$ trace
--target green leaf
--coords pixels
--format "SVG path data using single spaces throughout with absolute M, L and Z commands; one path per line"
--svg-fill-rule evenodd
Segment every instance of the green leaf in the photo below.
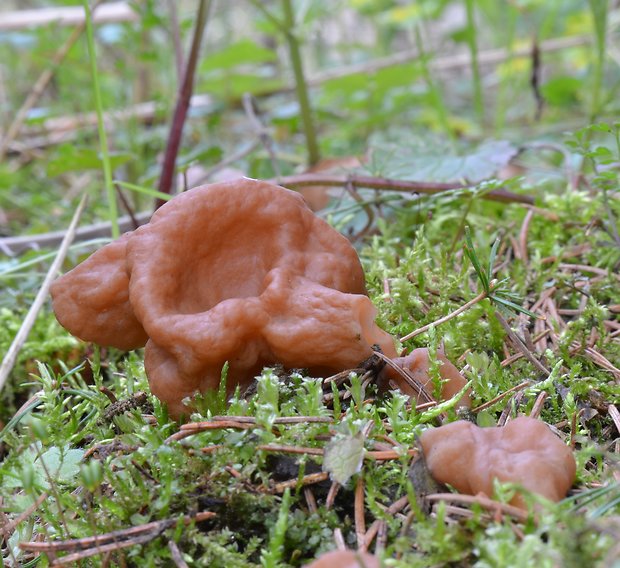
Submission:
M 492 295 L 488 298 L 493 302 L 498 303 L 515 311 L 523 313 L 535 319 L 540 319 L 540 316 L 515 303 L 500 296 L 496 295 Z
M 52 480 L 61 483 L 66 483 L 71 481 L 80 473 L 80 464 L 85 450 L 79 449 L 69 449 L 65 446 L 62 450 L 57 447 L 52 447 L 40 456 L 36 463 L 41 466 L 41 473 L 47 477 L 43 469 L 43 463 Z
M 51 177 L 57 176 L 61 174 L 73 171 L 80 171 L 96 169 L 100 169 L 102 163 L 100 155 L 97 150 L 90 148 L 79 148 L 69 144 L 64 144 L 58 148 L 56 155 L 53 159 L 48 162 L 47 169 L 47 175 Z M 127 153 L 110 153 L 111 168 L 113 169 L 133 159 L 133 154 Z
M 147 195 L 154 198 L 158 198 L 167 201 L 169 201 L 173 196 L 150 188 L 134 184 L 128 182 L 120 181 L 116 180 L 114 183 L 118 184 L 120 187 L 139 193 Z
M 381 174 L 385 177 L 414 181 L 457 182 L 465 181 L 474 184 L 490 178 L 499 170 L 508 164 L 518 154 L 518 148 L 507 140 L 490 140 L 473 149 L 467 148 L 458 152 L 451 146 L 426 139 L 418 145 L 410 137 L 404 134 L 385 140 L 382 135 L 377 135 L 371 145 L 371 154 L 374 163 L 381 165 Z
M 472 264 L 477 275 L 480 280 L 484 290 L 488 292 L 489 290 L 489 281 L 487 278 L 487 272 L 483 270 L 474 247 L 469 227 L 465 227 L 465 235 L 466 241 L 465 252 Z
M 220 51 L 208 55 L 200 66 L 202 72 L 224 69 L 231 69 L 239 65 L 246 64 L 250 64 L 254 65 L 274 61 L 277 57 L 276 53 L 272 50 L 264 47 L 248 39 L 244 39 L 231 45 Z
M 232 99 L 238 98 L 245 93 L 249 93 L 257 95 L 275 90 L 282 86 L 282 80 L 256 73 L 235 73 L 228 75 L 216 75 L 205 80 L 204 84 L 201 88 L 208 90 L 211 94 L 225 98 Z
M 487 277 L 489 284 L 493 278 L 493 269 L 495 262 L 496 257 L 500 242 L 500 238 L 497 238 L 492 246 L 488 262 Z
M 337 434 L 329 443 L 325 449 L 323 464 L 323 470 L 329 473 L 332 480 L 343 485 L 355 474 L 361 470 L 365 451 L 364 446 L 365 439 L 362 431 L 352 434 Z
M 541 88 L 541 94 L 548 103 L 555 106 L 568 106 L 573 105 L 579 102 L 579 95 L 583 87 L 582 81 L 574 77 L 566 76 L 560 76 L 549 80 Z

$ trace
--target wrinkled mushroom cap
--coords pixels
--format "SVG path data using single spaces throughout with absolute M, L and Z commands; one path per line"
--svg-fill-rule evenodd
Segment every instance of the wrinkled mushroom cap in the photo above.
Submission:
M 522 485 L 526 489 L 553 501 L 558 501 L 565 497 L 575 478 L 576 466 L 572 452 L 549 428 L 544 422 L 527 417 L 518 417 L 503 427 L 481 428 L 469 422 L 459 421 L 437 428 L 425 430 L 420 439 L 428 468 L 436 481 L 450 485 L 462 493 L 473 495 L 481 492 L 489 496 L 493 496 L 493 481 L 510 482 Z M 513 505 L 526 508 L 522 496 L 516 495 L 512 501 Z
M 420 392 L 420 385 L 431 398 L 435 389 L 432 379 L 429 373 L 430 363 L 429 352 L 427 348 L 417 348 L 405 357 L 399 357 L 392 359 L 393 363 L 403 369 L 410 380 L 408 380 L 390 366 L 385 367 L 386 377 L 403 392 L 412 396 L 420 403 L 428 402 Z M 443 353 L 437 353 L 437 358 L 440 362 L 439 373 L 442 379 L 441 392 L 441 400 L 448 400 L 454 396 L 466 386 L 467 381 Z M 471 407 L 471 401 L 467 391 L 457 403 L 457 407 Z
M 380 568 L 380 563 L 377 557 L 368 553 L 349 550 L 336 550 L 321 555 L 311 563 L 306 565 L 306 568 Z
M 389 357 L 395 355 L 392 338 L 374 324 L 376 311 L 365 292 L 364 275 L 357 255 L 349 241 L 310 211 L 299 194 L 272 184 L 245 179 L 193 188 L 165 204 L 153 216 L 150 222 L 98 251 L 83 264 L 57 280 L 52 289 L 53 305 L 59 321 L 70 331 L 82 339 L 126 349 L 142 344 L 146 338 L 145 365 L 152 392 L 168 405 L 174 417 L 186 411 L 182 399 L 218 386 L 224 362 L 229 362 L 228 385 L 231 390 L 237 384 L 250 382 L 263 366 L 278 362 L 287 367 L 303 367 L 316 375 L 351 368 L 372 354 L 372 344 L 378 344 Z M 82 291 L 86 274 L 97 273 L 88 280 L 89 293 Z

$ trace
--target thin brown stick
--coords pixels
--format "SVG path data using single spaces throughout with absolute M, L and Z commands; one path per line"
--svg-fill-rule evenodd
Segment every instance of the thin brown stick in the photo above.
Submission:
M 317 416 L 291 416 L 287 417 L 277 417 L 273 420 L 273 424 L 294 424 L 317 423 L 330 423 L 334 422 L 333 418 Z M 218 415 L 212 417 L 211 421 L 216 422 L 233 420 L 236 422 L 256 424 L 258 420 L 254 417 L 250 416 L 242 416 Z M 210 420 L 205 422 L 197 422 L 185 424 L 180 428 L 184 430 L 187 429 L 200 428 L 202 424 L 210 423 Z
M 297 478 L 277 483 L 273 487 L 268 490 L 269 492 L 282 493 L 287 489 L 292 489 L 297 487 L 298 485 L 303 486 L 319 483 L 328 479 L 330 475 L 326 472 L 321 472 L 319 473 L 314 473 L 303 476 L 301 479 Z
M 334 529 L 334 541 L 338 550 L 345 550 L 347 549 L 344 538 L 342 532 L 342 528 L 338 527 Z
M 0 530 L 6 542 L 8 540 L 18 525 L 25 520 L 36 511 L 41 504 L 49 497 L 48 493 L 44 492 L 37 498 L 33 504 L 29 506 L 26 510 L 19 514 L 17 517 L 6 524 L 0 526 Z
M 513 517 L 518 520 L 523 522 L 528 519 L 528 514 L 520 508 L 493 500 L 482 495 L 475 496 L 449 493 L 438 493 L 436 494 L 430 494 L 425 497 L 429 501 L 438 501 L 455 502 L 470 505 L 477 504 L 490 511 L 498 511 L 502 513 Z
M 365 487 L 363 475 L 358 475 L 355 486 L 354 501 L 354 512 L 355 530 L 357 541 L 358 550 L 366 551 L 365 535 L 366 533 L 365 517 L 364 512 L 365 506 L 364 493 Z
M 389 190 L 433 195 L 450 190 L 466 189 L 473 186 L 458 183 L 419 182 L 359 175 L 333 175 L 316 173 L 318 174 L 302 174 L 284 177 L 273 181 L 289 188 L 296 188 L 315 185 L 344 187 L 348 184 L 357 189 L 362 188 Z M 533 204 L 534 200 L 532 196 L 518 194 L 504 189 L 497 189 L 484 194 L 480 198 L 507 203 L 514 203 Z
M 42 248 L 54 248 L 60 245 L 66 235 L 67 231 L 56 231 L 43 234 L 0 238 L 0 253 L 7 255 L 12 257 L 29 250 L 38 250 Z M 111 225 L 108 221 L 98 223 L 78 228 L 75 232 L 75 236 L 74 241 L 85 241 L 100 238 L 111 238 Z M 118 219 L 119 229 L 123 232 L 131 230 L 133 221 L 130 216 L 123 216 Z M 152 212 L 136 213 L 135 220 L 140 226 L 148 221 Z
M 399 459 L 403 457 L 403 453 L 395 450 L 381 450 L 379 451 L 367 451 L 364 455 L 365 459 L 370 459 L 378 461 L 383 461 Z M 407 456 L 411 457 L 415 456 L 419 451 L 415 449 L 410 449 L 405 452 Z
M 451 313 L 408 334 L 401 338 L 400 341 L 403 342 L 423 333 L 427 331 L 432 327 L 435 327 L 444 323 L 456 317 L 474 305 L 485 299 L 488 295 L 486 291 L 483 291 L 477 296 Z
M 310 487 L 304 487 L 304 495 L 309 512 L 312 514 L 316 513 L 318 510 L 318 506 L 313 492 Z
M 249 93 L 245 93 L 242 98 L 242 105 L 250 124 L 258 139 L 268 155 L 275 175 L 280 178 L 281 173 L 272 137 L 258 115 L 257 103 L 254 97 Z
M 84 550 L 110 543 L 118 543 L 131 538 L 145 534 L 150 535 L 155 531 L 162 531 L 175 525 L 179 519 L 165 519 L 161 521 L 154 521 L 133 527 L 87 537 L 56 541 L 52 542 L 40 542 L 36 541 L 28 542 L 20 542 L 19 547 L 23 550 L 34 552 L 62 552 L 70 550 Z M 182 518 L 185 524 L 189 524 L 194 521 L 199 522 L 215 517 L 215 513 L 208 511 L 204 511 L 195 515 L 188 515 Z M 92 554 L 98 554 L 97 550 Z
M 502 326 L 512 341 L 513 345 L 542 373 L 548 376 L 550 374 L 550 370 L 545 367 L 527 348 L 525 344 L 512 329 L 508 323 L 499 312 L 495 312 L 495 316 Z
M 144 544 L 158 537 L 162 532 L 154 529 L 152 532 L 119 542 L 115 542 L 70 554 L 60 558 L 55 558 L 55 552 L 49 552 L 47 553 L 52 561 L 51 567 L 54 568 L 68 564 L 78 563 L 83 559 L 100 554 L 106 556 L 112 552 L 133 546 Z
M 173 441 L 179 441 L 185 438 L 207 430 L 229 429 L 238 429 L 243 430 L 252 429 L 255 425 L 246 423 L 238 422 L 234 420 L 229 421 L 213 422 L 206 422 L 200 423 L 200 427 L 188 429 L 182 429 L 168 437 L 165 441 L 165 443 L 169 443 Z
M 337 481 L 333 481 L 331 485 L 326 498 L 325 506 L 328 511 L 333 505 L 338 492 L 341 486 Z
M 528 264 L 528 256 L 527 237 L 529 226 L 534 215 L 534 209 L 529 209 L 523 221 L 519 234 L 519 257 L 522 262 L 526 265 Z
M 271 444 L 261 445 L 256 446 L 257 450 L 276 453 L 286 453 L 310 455 L 314 455 L 321 456 L 324 454 L 324 450 L 322 448 L 302 447 L 281 445 Z
M 576 264 L 562 263 L 558 265 L 558 268 L 562 270 L 573 271 L 589 272 L 601 276 L 605 277 L 610 276 L 620 281 L 620 274 L 615 274 L 608 270 L 600 268 L 582 264 Z
M 128 200 L 119 186 L 115 182 L 114 186 L 117 195 L 123 207 L 127 213 L 131 220 L 132 224 L 132 230 L 136 229 L 141 225 L 136 217 L 135 213 Z
M 472 410 L 472 412 L 476 413 L 481 411 L 492 406 L 510 394 L 531 385 L 531 381 L 525 381 L 502 393 L 491 400 L 485 403 L 480 405 Z
M 620 413 L 617 408 L 614 404 L 610 404 L 608 407 L 608 413 L 611 418 L 613 421 L 617 431 L 620 433 Z
M 182 554 L 176 543 L 172 539 L 168 543 L 168 547 L 171 553 L 172 560 L 173 560 L 177 568 L 189 568 L 188 564 L 185 561 L 182 556 Z
M 240 160 L 255 151 L 261 144 L 260 140 L 256 139 L 239 148 L 237 151 L 223 158 L 221 161 L 205 171 L 197 180 L 196 185 L 199 185 L 207 181 L 218 172 L 226 168 L 230 165 Z
M 386 521 L 382 520 L 379 525 L 379 529 L 376 542 L 375 549 L 375 555 L 380 556 L 384 553 L 383 552 L 387 546 L 388 536 L 388 525 Z
M 538 419 L 544 406 L 545 401 L 549 394 L 545 391 L 541 391 L 537 397 L 530 414 L 530 418 Z

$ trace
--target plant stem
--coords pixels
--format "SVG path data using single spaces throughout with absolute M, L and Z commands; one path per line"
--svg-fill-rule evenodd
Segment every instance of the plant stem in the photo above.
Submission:
M 429 330 L 431 327 L 440 325 L 452 319 L 476 304 L 488 297 L 488 293 L 484 291 L 477 296 L 449 314 L 406 335 L 400 339 L 401 342 L 405 341 Z
M 600 111 L 605 57 L 605 51 L 607 24 L 608 0 L 589 0 L 590 9 L 594 24 L 595 37 L 596 59 L 594 65 L 594 78 L 592 82 L 592 88 L 590 116 L 590 122 L 594 122 Z
M 432 195 L 451 190 L 465 190 L 472 186 L 455 183 L 429 182 L 422 182 L 366 176 L 352 174 L 347 175 L 318 174 L 302 174 L 283 177 L 273 181 L 291 189 L 296 188 L 315 185 L 335 186 L 400 191 Z M 522 195 L 503 189 L 496 189 L 487 192 L 483 192 L 480 198 L 499 202 L 533 204 L 535 199 L 529 195 Z
M 111 167 L 107 139 L 103 117 L 103 109 L 98 74 L 92 18 L 88 0 L 83 0 L 83 6 L 85 11 L 86 31 L 94 94 L 97 117 L 100 150 L 104 176 L 104 181 L 108 203 L 108 209 L 111 226 L 112 237 L 117 238 L 120 234 L 118 223 L 118 214 L 115 190 L 113 184 Z
M 305 134 L 309 166 L 315 165 L 320 159 L 316 133 L 308 93 L 308 88 L 305 79 L 298 37 L 296 36 L 293 10 L 291 0 L 282 0 L 282 4 L 284 13 L 285 35 L 288 46 L 295 79 L 295 86 Z
M 483 127 L 485 118 L 483 92 L 478 57 L 478 50 L 476 40 L 476 30 L 474 12 L 474 0 L 465 0 L 467 19 L 467 42 L 469 47 L 471 58 L 471 64 L 473 79 L 473 92 L 474 104 L 478 118 L 481 127 Z
M 439 121 L 446 135 L 453 141 L 455 137 L 449 123 L 447 110 L 443 98 L 442 93 L 433 80 L 429 67 L 428 58 L 424 46 L 419 26 L 416 26 L 414 32 L 417 47 L 419 54 L 418 59 L 421 65 L 422 73 L 433 102 L 433 105 L 438 115 Z
M 195 73 L 201 44 L 211 4 L 211 0 L 200 0 L 189 57 L 183 75 L 183 79 L 178 91 L 176 104 L 171 125 L 164 157 L 161 174 L 157 190 L 166 194 L 171 194 L 176 167 L 176 161 L 181 142 L 183 129 L 193 90 Z M 166 201 L 157 199 L 155 209 L 159 208 Z

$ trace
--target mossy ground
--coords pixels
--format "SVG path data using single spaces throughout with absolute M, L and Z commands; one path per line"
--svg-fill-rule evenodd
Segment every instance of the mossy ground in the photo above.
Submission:
M 453 311 L 480 292 L 481 285 L 464 250 L 463 226 L 469 227 L 479 263 L 485 265 L 493 241 L 500 238 L 492 274 L 521 304 L 546 320 L 508 313 L 486 298 L 458 316 L 404 344 L 443 349 L 471 381 L 475 421 L 486 427 L 532 411 L 552 426 L 574 447 L 578 466 L 576 485 L 564 502 L 540 504 L 522 519 L 478 505 L 439 499 L 427 515 L 409 474 L 416 437 L 424 427 L 437 423 L 438 409 L 416 409 L 398 392 L 379 396 L 371 373 L 343 376 L 338 387 L 282 370 L 264 371 L 251 397 L 239 392 L 229 405 L 222 391 L 206 396 L 191 422 L 209 422 L 182 438 L 188 427 L 169 421 L 161 404 L 149 394 L 140 354 L 91 353 L 89 361 L 69 370 L 57 350 L 76 344 L 56 329 L 49 345 L 36 341 L 39 333 L 51 327 L 51 315 L 42 316 L 33 341 L 50 354 L 31 376 L 36 394 L 16 413 L 8 413 L 2 436 L 2 506 L 4 523 L 11 527 L 2 552 L 7 565 L 45 565 L 67 553 L 87 557 L 78 539 L 162 521 L 149 532 L 124 534 L 109 553 L 82 559 L 82 565 L 166 566 L 171 564 L 175 546 L 191 566 L 297 566 L 334 546 L 334 534 L 351 548 L 363 544 L 380 553 L 387 566 L 527 566 L 607 565 L 617 554 L 619 495 L 615 405 L 619 399 L 620 344 L 617 331 L 619 248 L 607 247 L 609 219 L 600 194 L 554 184 L 527 187 L 538 194 L 536 208 L 490 203 L 474 196 L 461 200 L 438 197 L 400 204 L 378 221 L 378 231 L 360 251 L 381 326 L 400 337 Z M 329 443 L 354 457 L 337 465 L 348 479 L 336 494 L 320 464 Z M 547 375 L 523 355 L 498 320 L 506 317 L 528 352 L 548 371 Z M 67 551 L 50 548 L 40 557 L 19 542 L 60 543 L 67 540 Z M 368 452 L 358 473 L 355 458 L 363 446 Z M 498 500 L 509 500 L 512 489 L 498 487 Z M 447 420 L 457 418 L 450 404 L 440 410 Z M 373 459 L 373 452 L 390 450 L 388 459 Z M 208 510 L 216 515 L 196 523 L 193 519 Z M 111 404 L 111 399 L 127 400 L 125 407 Z M 24 361 L 35 355 L 26 348 Z

